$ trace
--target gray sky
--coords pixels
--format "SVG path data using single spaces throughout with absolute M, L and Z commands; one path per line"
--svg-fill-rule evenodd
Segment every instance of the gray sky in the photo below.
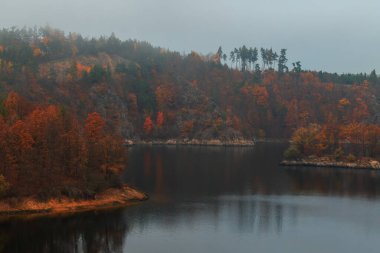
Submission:
M 122 39 L 134 38 L 140 40 L 145 40 L 155 45 L 182 52 L 197 51 L 203 53 L 215 52 L 220 44 L 227 51 L 242 45 L 262 47 L 273 47 L 274 49 L 287 48 L 290 61 L 301 60 L 303 68 L 311 69 L 342 72 L 368 72 L 375 68 L 380 72 L 380 7 L 380 1 L 376 0 L 32 0 L 1 0 L 0 23 L 2 27 L 21 26 L 43 26 L 47 24 L 68 32 L 79 32 L 86 36 L 110 35 L 112 31 Z

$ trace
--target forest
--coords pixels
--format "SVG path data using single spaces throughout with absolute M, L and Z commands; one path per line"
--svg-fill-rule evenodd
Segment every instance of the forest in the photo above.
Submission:
M 41 200 L 46 200 L 52 197 L 59 197 L 63 195 L 73 198 L 92 198 L 95 194 L 108 188 L 120 186 L 119 175 L 123 169 L 125 153 L 121 137 L 110 133 L 105 127 L 105 122 L 99 114 L 95 112 L 88 114 L 83 124 L 71 113 L 58 105 L 50 105 L 42 106 L 33 104 L 21 97 L 17 93 L 11 92 L 0 104 L 1 111 L 0 121 L 0 197 L 17 197 L 36 196 Z
M 0 30 L 0 123 L 1 191 L 12 185 L 22 194 L 27 194 L 27 185 L 40 185 L 44 196 L 43 190 L 55 185 L 58 192 L 68 183 L 60 179 L 65 178 L 83 193 L 80 182 L 84 182 L 89 186 L 84 188 L 91 193 L 103 187 L 98 184 L 100 177 L 106 178 L 106 184 L 116 183 L 112 176 L 118 173 L 122 150 L 122 140 L 213 139 L 225 140 L 292 139 L 294 144 L 289 155 L 295 157 L 327 154 L 379 157 L 379 111 L 380 81 L 374 69 L 371 73 L 341 74 L 303 69 L 301 61 L 288 64 L 287 49 L 258 48 L 243 45 L 225 53 L 221 47 L 217 48 L 215 53 L 204 55 L 194 52 L 183 54 L 136 40 L 120 40 L 114 34 L 97 38 L 87 38 L 75 33 L 66 34 L 62 31 L 47 26 L 39 28 L 13 28 Z M 348 150 L 343 146 L 348 143 L 361 144 Z

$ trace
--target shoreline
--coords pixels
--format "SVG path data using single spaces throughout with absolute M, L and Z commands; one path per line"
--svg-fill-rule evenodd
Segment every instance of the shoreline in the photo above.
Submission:
M 126 185 L 119 189 L 112 188 L 96 195 L 95 194 L 95 199 L 89 200 L 78 200 L 78 201 L 64 197 L 60 199 L 51 199 L 46 202 L 42 202 L 30 197 L 22 199 L 15 204 L 12 204 L 5 200 L 0 201 L 0 218 L 21 217 L 35 217 L 65 214 L 70 214 L 82 212 L 109 209 L 127 206 L 149 199 L 148 195 Z
M 233 146 L 250 147 L 255 145 L 255 141 L 246 139 L 239 139 L 224 141 L 217 139 L 206 140 L 192 139 L 170 139 L 166 140 L 127 140 L 125 141 L 125 145 L 129 146 L 138 145 L 169 145 L 173 146 L 178 145 L 178 146 L 183 145 L 198 146 Z
M 350 162 L 336 161 L 326 161 L 322 159 L 313 160 L 309 159 L 304 159 L 300 160 L 283 160 L 280 164 L 281 166 L 292 167 L 307 167 L 330 168 L 347 169 L 364 170 L 376 170 L 380 171 L 380 162 L 375 160 L 363 161 Z

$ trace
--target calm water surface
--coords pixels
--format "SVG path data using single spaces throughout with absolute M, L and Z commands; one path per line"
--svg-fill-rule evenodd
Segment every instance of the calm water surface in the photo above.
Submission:
M 33 220 L 11 220 L 0 224 L 0 252 L 141 252 L 170 253 L 205 252 L 209 253 L 236 252 L 380 252 L 380 174 L 376 172 L 320 169 L 285 169 L 278 166 L 285 146 L 280 144 L 259 144 L 252 148 L 194 147 L 134 147 L 130 149 L 125 180 L 131 184 L 149 193 L 152 199 L 142 204 L 109 212 L 92 212 L 68 217 L 48 218 Z

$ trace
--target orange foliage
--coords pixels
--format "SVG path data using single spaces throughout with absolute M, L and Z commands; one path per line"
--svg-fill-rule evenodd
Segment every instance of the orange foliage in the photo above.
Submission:
M 312 155 L 319 155 L 327 148 L 326 143 L 327 142 L 325 133 L 322 129 L 320 125 L 312 124 L 307 127 L 302 127 L 296 130 L 293 134 L 291 139 L 292 145 L 296 146 L 299 151 L 303 154 L 307 156 Z
M 21 100 L 21 98 L 18 94 L 14 92 L 10 92 L 4 102 L 4 105 L 5 107 L 8 111 L 9 112 L 13 111 L 17 111 L 17 108 Z
M 10 131 L 13 135 L 15 138 L 14 147 L 24 149 L 31 149 L 34 142 L 34 141 L 24 121 L 18 120 L 11 126 Z
M 33 55 L 34 57 L 38 57 L 42 55 L 42 52 L 40 48 L 36 47 L 34 48 L 33 49 Z
M 27 104 L 17 93 L 10 93 L 3 103 L 8 113 L 4 117 L 0 112 L 0 172 L 10 184 L 14 193 L 26 195 L 41 194 L 48 196 L 64 190 L 71 185 L 77 189 L 87 190 L 87 185 L 92 183 L 107 182 L 109 175 L 118 174 L 122 168 L 123 150 L 122 139 L 113 135 L 107 135 L 104 130 L 105 122 L 97 112 L 89 114 L 84 127 L 79 124 L 70 113 L 54 105 L 42 107 L 30 108 L 30 113 L 22 107 Z
M 105 126 L 105 122 L 101 116 L 98 113 L 94 112 L 89 114 L 88 115 L 85 125 L 85 129 L 86 135 L 89 140 L 93 142 L 95 142 L 100 139 L 103 134 L 104 126 Z
M 276 73 L 272 71 L 269 71 L 264 73 L 263 82 L 262 80 L 263 85 L 270 85 L 276 83 L 277 79 L 277 77 Z
M 168 107 L 172 107 L 174 104 L 176 95 L 174 87 L 171 85 L 159 85 L 155 90 L 156 99 L 158 108 L 161 110 L 163 110 Z
M 241 94 L 247 97 L 251 95 L 255 100 L 257 104 L 263 106 L 267 105 L 269 96 L 269 94 L 266 87 L 264 86 L 252 85 L 248 85 L 250 86 L 245 86 L 240 89 Z
M 253 96 L 255 97 L 257 104 L 262 106 L 267 105 L 268 101 L 269 95 L 267 91 L 266 87 L 262 86 L 254 86 L 252 90 Z
M 164 116 L 163 111 L 162 113 L 161 111 L 157 113 L 157 117 L 156 122 L 157 127 L 160 128 L 163 126 L 164 122 Z
M 9 115 L 8 116 L 9 121 L 13 123 L 14 122 L 18 119 L 19 119 L 25 116 L 30 110 L 31 109 L 29 104 L 21 97 L 16 93 L 14 92 L 10 92 L 4 101 L 3 104 Z
M 306 73 L 301 73 L 300 77 L 302 84 L 307 85 L 319 85 L 320 83 L 320 81 L 318 77 L 312 73 L 310 72 L 304 72 Z
M 350 101 L 346 98 L 343 98 L 339 100 L 339 105 L 344 106 L 350 105 Z
M 368 156 L 374 158 L 380 158 L 380 126 L 373 124 L 356 123 L 350 123 L 346 125 L 333 125 L 335 124 L 319 126 L 321 125 L 312 124 L 307 127 L 298 128 L 292 135 L 292 147 L 297 149 L 301 154 L 303 156 L 317 155 L 318 156 L 324 155 L 330 156 L 335 155 L 337 159 L 341 159 L 344 154 L 346 155 L 353 154 L 359 158 Z M 340 150 L 337 155 L 337 150 Z
M 86 73 L 90 73 L 91 69 L 91 67 L 90 66 L 82 65 L 82 64 L 78 62 L 76 63 L 77 75 L 80 79 L 81 78 L 83 77 L 83 73 L 86 72 Z
M 368 106 L 361 98 L 357 98 L 356 101 L 356 105 L 353 109 L 352 115 L 352 119 L 357 122 L 361 122 L 368 118 L 370 115 L 369 116 Z

